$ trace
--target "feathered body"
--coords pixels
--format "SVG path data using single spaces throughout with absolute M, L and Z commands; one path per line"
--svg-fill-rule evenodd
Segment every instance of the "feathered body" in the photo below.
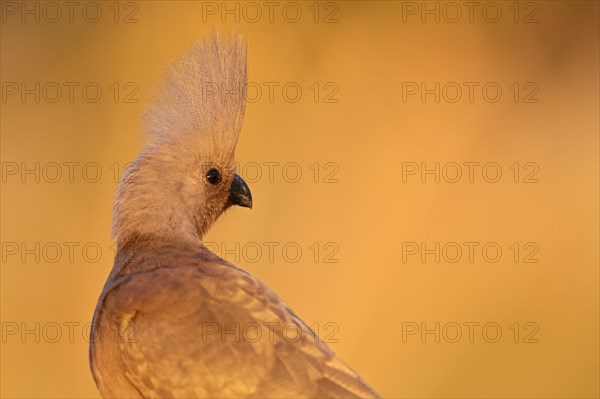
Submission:
M 248 187 L 234 171 L 234 152 L 244 116 L 246 80 L 246 42 L 237 35 L 223 37 L 216 35 L 194 47 L 169 69 L 158 99 L 150 105 L 145 119 L 150 141 L 120 182 L 114 209 L 113 233 L 118 244 L 115 263 L 98 302 L 94 317 L 90 347 L 91 368 L 98 388 L 104 398 L 209 398 L 377 397 L 376 393 L 351 369 L 342 362 L 290 309 L 276 294 L 254 277 L 210 252 L 201 242 L 203 236 L 218 217 L 232 205 L 251 207 L 252 201 Z

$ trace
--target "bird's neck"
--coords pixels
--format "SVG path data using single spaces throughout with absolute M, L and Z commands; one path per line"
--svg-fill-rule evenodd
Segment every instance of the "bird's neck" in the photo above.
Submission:
M 119 184 L 115 204 L 113 210 L 113 235 L 117 241 L 117 245 L 120 246 L 135 237 L 155 236 L 167 241 L 185 242 L 197 244 L 201 242 L 201 234 L 197 228 L 197 222 L 183 204 L 177 200 L 175 189 L 166 182 L 164 176 L 158 177 L 159 173 L 152 170 L 146 166 L 125 175 Z

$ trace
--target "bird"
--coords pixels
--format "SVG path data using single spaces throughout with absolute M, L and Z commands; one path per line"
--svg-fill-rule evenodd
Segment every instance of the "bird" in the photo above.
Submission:
M 92 322 L 89 350 L 90 366 L 98 390 L 104 398 L 376 398 L 378 393 L 326 345 L 292 310 L 277 294 L 251 274 L 211 252 L 201 241 L 217 218 L 234 206 L 252 208 L 253 200 L 249 186 L 235 170 L 235 149 L 241 130 L 246 105 L 247 73 L 247 38 L 238 33 L 219 33 L 215 31 L 195 44 L 181 57 L 168 66 L 155 98 L 147 106 L 142 121 L 148 141 L 118 183 L 113 211 L 113 235 L 116 247 L 113 267 L 98 300 Z

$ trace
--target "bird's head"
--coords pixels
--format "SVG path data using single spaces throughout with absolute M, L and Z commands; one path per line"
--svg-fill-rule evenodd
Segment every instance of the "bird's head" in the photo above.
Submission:
M 120 181 L 114 208 L 113 232 L 119 244 L 136 235 L 158 235 L 179 240 L 198 241 L 225 210 L 235 205 L 252 208 L 252 198 L 249 187 L 235 171 L 234 155 L 244 116 L 247 81 L 246 42 L 236 34 L 225 37 L 215 34 L 190 49 L 187 54 L 169 67 L 157 97 L 148 107 L 145 117 L 145 128 L 151 139 Z

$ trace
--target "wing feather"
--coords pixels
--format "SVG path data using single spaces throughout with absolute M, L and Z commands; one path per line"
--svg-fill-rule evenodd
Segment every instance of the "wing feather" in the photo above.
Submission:
M 135 273 L 121 272 L 120 284 L 114 284 L 106 295 L 103 316 L 121 324 L 119 344 L 120 359 L 128 381 L 144 398 L 243 397 L 278 397 L 283 398 L 306 397 L 378 397 L 376 393 L 351 369 L 342 362 L 289 308 L 276 294 L 259 281 L 245 272 L 216 257 L 209 259 L 198 254 L 184 256 L 173 248 L 163 248 L 154 257 L 147 253 L 130 267 Z M 176 259 L 176 266 L 166 265 L 169 259 Z M 291 327 L 300 334 L 290 334 Z

